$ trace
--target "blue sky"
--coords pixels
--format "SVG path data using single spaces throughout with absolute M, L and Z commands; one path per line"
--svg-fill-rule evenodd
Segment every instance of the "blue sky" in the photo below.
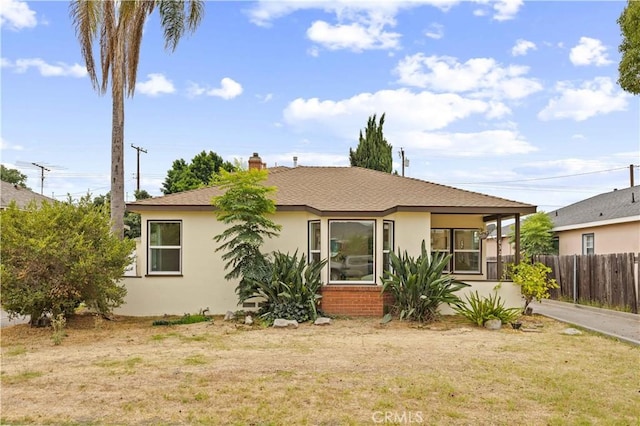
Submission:
M 429 1 L 357 2 L 207 2 L 204 21 L 196 33 L 183 39 L 174 53 L 165 51 L 157 15 L 152 16 L 146 25 L 135 96 L 126 101 L 125 155 L 126 191 L 130 200 L 135 189 L 136 153 L 131 144 L 147 149 L 141 156 L 141 187 L 156 196 L 174 159 L 190 160 L 197 152 L 213 150 L 228 160 L 248 158 L 257 151 L 268 165 L 292 165 L 294 155 L 301 165 L 347 166 L 349 147 L 354 148 L 369 115 L 386 113 L 385 134 L 394 151 L 394 169 L 401 169 L 398 153 L 402 147 L 410 163 L 405 175 L 534 204 L 548 211 L 603 192 L 629 185 L 629 164 L 640 164 L 640 123 L 638 98 L 624 93 L 616 83 L 620 32 L 616 20 L 627 3 L 618 1 L 588 2 L 553 2 L 433 0 Z M 111 124 L 111 99 L 92 90 L 68 14 L 68 2 L 1 0 L 2 163 L 27 173 L 30 188 L 40 191 L 40 169 L 24 166 L 34 162 L 51 168 L 45 173 L 44 194 L 57 198 L 106 193 L 109 189 Z

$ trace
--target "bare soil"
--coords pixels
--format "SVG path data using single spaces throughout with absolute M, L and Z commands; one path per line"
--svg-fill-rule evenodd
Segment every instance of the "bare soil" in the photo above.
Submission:
M 119 318 L 115 321 L 97 320 L 89 314 L 70 319 L 62 345 L 53 345 L 50 329 L 36 329 L 24 324 L 2 329 L 1 424 L 124 424 L 129 425 L 226 424 L 249 425 L 437 424 L 486 425 L 606 424 L 637 425 L 640 418 L 639 348 L 587 332 L 575 337 L 561 334 L 566 325 L 538 316 L 528 317 L 523 327 L 538 330 L 534 332 L 515 331 L 508 325 L 497 331 L 487 331 L 453 316 L 427 326 L 395 321 L 381 326 L 379 318 L 334 320 L 333 325 L 321 327 L 303 323 L 298 329 L 276 329 L 222 321 L 165 327 L 151 326 L 153 318 Z

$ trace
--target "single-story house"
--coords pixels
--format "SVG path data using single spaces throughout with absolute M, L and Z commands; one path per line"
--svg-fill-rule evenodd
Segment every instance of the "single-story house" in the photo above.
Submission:
M 630 187 L 600 194 L 548 213 L 554 224 L 553 231 L 558 239 L 560 255 L 577 255 L 624 253 L 640 253 L 640 185 Z
M 431 252 L 444 252 L 453 254 L 448 271 L 473 286 L 465 290 L 489 294 L 499 282 L 486 280 L 486 255 L 485 224 L 507 218 L 515 218 L 535 212 L 536 206 L 419 180 L 357 167 L 299 167 L 277 167 L 270 169 L 265 185 L 277 187 L 274 199 L 277 210 L 271 219 L 282 226 L 280 236 L 265 241 L 263 252 L 273 251 L 306 253 L 309 259 L 329 259 L 323 273 L 322 308 L 326 313 L 352 315 L 382 315 L 384 300 L 381 296 L 381 277 L 389 261 L 389 252 L 395 248 L 418 256 L 423 240 Z M 224 280 L 225 268 L 213 237 L 227 228 L 217 220 L 210 200 L 221 192 L 214 186 L 128 203 L 128 210 L 141 214 L 141 238 L 137 251 L 136 276 L 123 278 L 127 289 L 126 303 L 116 313 L 134 315 L 183 314 L 208 307 L 211 313 L 218 314 L 239 308 L 235 290 L 237 282 Z M 503 285 L 499 292 L 509 306 L 521 306 L 520 289 L 514 285 Z M 266 167 L 255 153 L 249 161 L 250 168 Z M 253 308 L 256 304 L 251 303 L 241 308 Z
M 0 189 L 0 209 L 4 210 L 9 206 L 11 202 L 15 201 L 19 209 L 25 209 L 33 200 L 39 203 L 46 201 L 50 203 L 56 201 L 53 199 L 37 193 L 31 190 L 9 182 L 0 181 L 1 184 Z

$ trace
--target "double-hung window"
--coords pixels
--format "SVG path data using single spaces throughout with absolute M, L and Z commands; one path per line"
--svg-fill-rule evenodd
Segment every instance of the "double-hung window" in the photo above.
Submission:
M 450 244 L 450 229 L 431 229 L 431 253 L 433 258 L 436 255 L 442 256 L 450 254 L 451 245 Z M 449 265 L 444 270 L 448 272 L 450 269 Z
M 582 234 L 582 254 L 585 255 L 590 255 L 595 254 L 594 234 L 593 233 L 590 233 L 586 234 Z
M 320 262 L 321 258 L 321 234 L 320 221 L 309 221 L 308 238 L 309 244 L 308 255 L 308 259 L 309 263 L 316 262 Z
M 182 273 L 181 266 L 182 251 L 181 242 L 181 235 L 182 225 L 181 221 L 148 221 L 148 274 L 171 274 L 178 275 Z
M 394 221 L 384 221 L 383 224 L 383 271 L 391 271 L 390 256 L 390 252 L 394 250 Z

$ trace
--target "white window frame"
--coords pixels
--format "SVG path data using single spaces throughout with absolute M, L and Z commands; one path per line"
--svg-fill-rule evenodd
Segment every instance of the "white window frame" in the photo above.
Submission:
M 182 253 L 183 251 L 182 246 L 183 228 L 181 220 L 147 220 L 147 275 L 182 275 Z M 151 227 L 155 224 L 179 224 L 180 240 L 180 245 L 163 245 L 151 246 Z M 173 250 L 178 249 L 178 262 L 179 266 L 178 271 L 152 271 L 152 249 L 158 250 L 169 249 Z
M 328 221 L 329 249 L 328 247 L 329 253 L 327 257 L 329 266 L 329 284 L 336 285 L 375 285 L 376 281 L 375 277 L 376 273 L 376 267 L 377 263 L 376 258 L 376 219 L 344 219 L 340 218 L 338 219 L 329 219 Z M 337 222 L 371 222 L 372 238 L 373 238 L 372 261 L 373 262 L 372 269 L 373 269 L 372 276 L 372 280 L 331 280 L 331 264 L 332 260 L 331 253 L 331 243 L 332 233 L 331 235 L 332 224 Z
M 309 220 L 308 223 L 308 263 L 313 263 L 313 255 L 317 255 L 318 259 L 320 260 L 322 259 L 321 252 L 322 237 L 321 236 L 321 220 Z M 316 230 L 317 226 L 317 248 L 312 248 L 312 243 L 314 240 L 314 233 Z
M 586 234 L 582 234 L 582 254 L 585 255 L 591 255 L 595 254 L 595 237 L 594 233 L 584 233 Z
M 447 237 L 447 249 L 433 249 L 433 240 L 431 240 L 431 254 L 438 253 L 443 253 L 447 255 L 451 254 L 451 237 L 452 229 L 448 228 L 431 228 L 430 233 L 433 234 L 433 231 L 444 231 Z M 451 263 L 452 259 L 450 259 L 448 266 L 442 272 L 450 272 L 451 268 Z
M 391 272 L 390 252 L 394 251 L 395 237 L 395 222 L 391 220 L 383 220 L 383 233 L 382 250 L 383 258 L 382 256 L 383 266 L 383 272 Z M 388 241 L 384 241 L 384 229 L 385 225 L 389 227 L 388 237 Z M 385 250 L 385 243 L 387 244 L 387 248 Z M 388 260 L 385 263 L 385 257 Z
M 453 265 L 453 272 L 463 274 L 478 274 L 482 273 L 482 256 L 481 249 L 482 245 L 479 238 L 480 229 L 470 228 L 457 228 L 452 230 L 452 237 L 451 242 L 453 242 L 453 259 L 452 257 Z M 455 258 L 457 253 L 478 253 L 478 270 L 461 270 L 455 269 Z M 463 248 L 457 247 L 456 240 L 456 233 L 459 232 L 469 232 L 467 231 L 475 232 L 478 239 L 478 249 L 470 249 L 462 247 Z

